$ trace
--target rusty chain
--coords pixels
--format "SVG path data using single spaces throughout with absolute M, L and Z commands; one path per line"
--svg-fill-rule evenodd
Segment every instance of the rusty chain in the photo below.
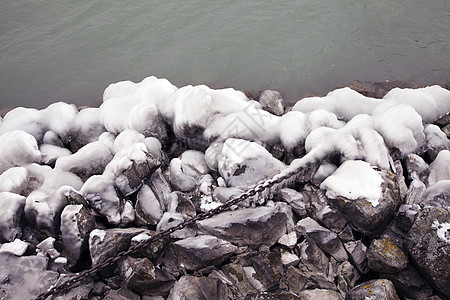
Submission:
M 237 197 L 228 201 L 222 205 L 208 211 L 199 214 L 171 228 L 156 233 L 149 238 L 141 241 L 131 246 L 126 250 L 118 253 L 114 256 L 110 257 L 100 264 L 90 269 L 77 273 L 71 278 L 64 282 L 51 287 L 45 292 L 39 295 L 35 300 L 44 300 L 51 296 L 69 289 L 78 283 L 94 275 L 102 269 L 110 266 L 122 259 L 142 248 L 147 246 L 151 243 L 182 229 L 191 224 L 211 217 L 229 209 L 233 206 L 268 189 L 269 189 L 276 185 L 280 185 L 283 181 L 289 179 L 295 175 L 299 175 L 302 169 L 308 169 L 307 167 L 312 163 L 317 162 L 317 158 L 308 162 L 307 155 L 301 159 L 296 159 L 286 169 L 267 180 L 244 192 Z M 301 161 L 306 159 L 304 164 L 300 163 Z

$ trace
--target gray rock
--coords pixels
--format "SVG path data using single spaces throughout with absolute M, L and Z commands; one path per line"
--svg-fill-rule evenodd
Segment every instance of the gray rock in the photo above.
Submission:
M 415 177 L 419 180 L 423 182 L 425 182 L 427 179 L 429 171 L 429 165 L 419 156 L 415 154 L 410 154 L 406 157 L 405 161 L 409 179 L 411 180 Z
M 364 198 L 359 198 L 355 200 L 348 199 L 340 196 L 335 199 L 330 199 L 333 205 L 341 210 L 347 217 L 351 226 L 356 230 L 366 235 L 374 235 L 381 232 L 391 220 L 400 204 L 401 204 L 401 200 L 397 181 L 394 175 L 388 171 L 383 170 L 378 172 L 382 179 L 383 180 L 381 184 L 382 195 L 378 200 L 376 205 Z
M 289 204 L 294 212 L 300 217 L 304 217 L 307 213 L 306 208 L 306 202 L 304 201 L 303 194 L 293 189 L 288 188 L 284 188 L 279 191 L 279 194 L 281 198 L 281 200 Z
M 304 288 L 308 280 L 304 273 L 297 268 L 293 266 L 289 266 L 286 271 L 286 283 L 289 288 L 289 290 L 297 294 L 299 294 Z
M 31 299 L 44 292 L 49 288 L 56 283 L 59 275 L 57 272 L 47 270 L 48 258 L 41 256 L 32 256 L 18 257 L 7 254 L 0 254 L 0 265 L 2 266 L 0 269 L 0 298 L 5 299 Z
M 264 90 L 259 97 L 259 101 L 261 104 L 263 109 L 269 112 L 278 116 L 279 116 L 283 115 L 284 111 L 284 103 L 283 99 L 281 95 L 278 91 L 274 90 Z
M 103 230 L 95 229 L 90 232 L 89 239 L 89 246 L 90 254 L 92 262 L 92 268 L 100 264 L 110 257 L 114 256 L 121 251 L 128 249 L 131 243 L 131 239 L 135 236 L 145 231 L 145 229 L 133 228 L 128 228 L 124 229 L 118 228 L 111 229 L 107 229 Z
M 164 237 L 152 242 L 146 247 L 141 247 L 132 255 L 138 257 L 145 257 L 152 261 L 155 264 L 159 264 L 159 263 L 166 248 L 170 241 L 170 237 Z M 134 246 L 139 243 L 149 239 L 152 235 L 156 234 L 156 231 L 146 230 L 139 234 L 134 236 L 131 240 L 130 247 Z
M 328 206 L 328 200 L 323 190 L 321 190 L 314 186 L 310 184 L 306 184 L 301 191 L 301 193 L 306 204 L 306 208 L 308 215 L 312 217 L 317 219 L 317 215 L 324 207 Z
M 88 245 L 89 233 L 98 226 L 95 220 L 95 216 L 87 209 L 81 205 L 67 205 L 64 209 L 61 215 L 61 223 L 60 227 L 63 252 L 69 263 L 72 266 L 79 260 L 80 256 L 88 250 Z
M 348 221 L 344 214 L 338 210 L 327 205 L 323 207 L 316 213 L 316 216 L 321 223 L 323 224 L 329 229 L 335 232 L 335 233 L 339 233 L 344 229 L 348 222 Z
M 416 268 L 413 265 L 409 264 L 406 268 L 399 272 L 394 274 L 385 274 L 379 275 L 382 277 L 392 281 L 395 287 L 399 294 L 407 298 L 413 299 L 424 300 L 430 299 L 433 294 L 433 290 L 429 283 L 422 277 Z
M 426 187 L 425 183 L 418 179 L 416 175 L 412 175 L 414 176 L 412 182 L 411 182 L 406 196 L 405 203 L 411 205 L 416 205 L 421 203 L 423 199 L 423 195 L 426 189 Z
M 309 237 L 315 241 L 322 250 L 331 255 L 338 261 L 342 262 L 348 259 L 346 252 L 337 234 L 322 226 L 312 219 L 308 217 L 301 220 L 296 224 L 296 230 L 304 235 Z
M 191 237 L 171 243 L 165 253 L 164 262 L 165 267 L 175 273 L 179 272 L 179 270 L 185 269 L 191 271 L 199 270 L 208 266 L 216 266 L 221 264 L 235 253 L 238 249 L 237 247 L 228 242 L 209 235 L 200 235 L 202 236 Z
M 347 224 L 344 228 L 338 235 L 342 242 L 346 242 L 355 240 L 351 226 Z
M 447 137 L 446 133 L 445 133 L 437 126 L 433 124 L 429 124 L 424 126 L 424 131 L 428 156 L 434 161 L 442 150 L 450 150 L 450 141 Z
M 168 300 L 186 299 L 228 299 L 228 290 L 227 285 L 218 279 L 214 278 L 202 277 L 196 277 L 187 275 L 180 278 L 175 284 L 169 295 Z
M 284 300 L 300 300 L 301 298 L 294 294 L 289 292 L 279 291 L 274 291 L 272 292 L 261 292 L 249 294 L 246 296 L 244 300 L 267 300 L 271 299 Z
M 181 213 L 175 212 L 165 212 L 162 217 L 156 228 L 157 231 L 163 231 L 171 228 L 183 223 L 185 219 Z M 197 224 L 191 224 L 182 229 L 176 231 L 170 234 L 170 237 L 174 238 L 181 239 L 194 236 L 197 234 Z
M 417 205 L 402 204 L 399 208 L 395 219 L 395 226 L 404 232 L 408 232 L 415 220 L 416 215 L 420 211 L 420 207 Z
M 347 293 L 345 299 L 348 300 L 358 300 L 378 298 L 378 299 L 395 300 L 400 300 L 397 294 L 394 286 L 392 282 L 386 279 L 377 279 L 375 280 L 368 281 L 357 286 Z
M 350 262 L 346 261 L 344 262 L 338 266 L 336 274 L 337 287 L 341 295 L 345 296 L 345 294 L 355 286 L 357 281 L 361 278 L 357 270 Z
M 367 254 L 368 261 L 370 269 L 376 272 L 380 273 L 384 273 L 391 274 L 396 273 L 402 270 L 407 267 L 408 260 L 406 256 L 400 248 L 389 238 L 382 238 L 380 239 L 374 239 L 370 245 Z
M 364 274 L 368 272 L 369 270 L 368 262 L 367 257 L 367 247 L 359 240 L 355 241 L 350 241 L 345 243 L 344 245 L 349 255 L 350 260 L 360 273 Z
M 405 199 L 408 191 L 408 188 L 406 184 L 404 175 L 403 170 L 402 162 L 399 160 L 395 160 L 394 163 L 395 172 L 398 185 L 400 194 L 400 197 L 402 200 Z
M 89 296 L 94 287 L 94 283 L 92 279 L 88 278 L 76 283 L 73 287 L 62 292 L 57 293 L 50 299 L 55 300 L 78 299 L 90 299 Z M 65 274 L 60 277 L 59 284 L 71 279 L 75 275 L 69 274 Z
M 106 292 L 107 293 L 100 298 L 103 300 L 141 300 L 141 297 L 137 294 L 131 291 L 125 286 L 122 287 L 118 289 L 112 289 Z
M 332 290 L 324 289 L 314 289 L 312 290 L 306 290 L 299 293 L 299 295 L 300 299 L 305 300 L 314 300 L 318 299 L 325 300 L 341 300 L 343 299 L 341 295 L 337 292 Z
M 224 212 L 207 219 L 198 222 L 199 231 L 213 235 L 239 246 L 248 246 L 257 248 L 263 245 L 271 246 L 275 244 L 278 240 L 286 231 L 286 214 L 273 207 L 259 207 L 255 208 L 246 208 L 235 211 Z M 265 225 L 270 223 L 270 227 Z
M 142 295 L 160 296 L 167 295 L 175 283 L 175 279 L 171 275 L 157 267 L 147 258 L 139 258 L 127 257 L 119 263 L 119 274 L 125 282 L 125 286 L 130 290 Z
M 250 251 L 239 255 L 235 261 L 221 268 L 223 273 L 229 282 L 233 282 L 238 288 L 241 294 L 245 295 L 259 291 L 266 291 L 278 289 L 283 273 L 283 268 L 280 253 L 276 252 L 271 252 L 268 247 L 263 246 L 257 251 Z
M 23 217 L 24 213 L 24 209 L 26 198 L 23 196 L 14 193 L 6 192 L 0 192 L 0 205 L 2 212 L 0 215 L 0 241 L 5 241 L 10 242 L 17 238 L 20 238 L 22 235 L 22 229 L 20 225 L 20 222 Z
M 137 195 L 137 201 L 135 206 L 136 216 L 136 221 L 138 225 L 156 225 L 161 219 L 165 210 L 163 204 L 161 204 L 159 200 L 153 191 L 148 185 L 144 184 L 140 189 Z
M 413 262 L 421 273 L 442 293 L 446 296 L 450 298 L 450 289 L 448 288 L 450 280 L 450 270 L 448 267 L 450 264 L 450 239 L 448 233 L 450 226 L 450 213 L 448 210 L 441 208 L 428 207 L 423 209 L 418 215 L 405 240 L 404 243 Z

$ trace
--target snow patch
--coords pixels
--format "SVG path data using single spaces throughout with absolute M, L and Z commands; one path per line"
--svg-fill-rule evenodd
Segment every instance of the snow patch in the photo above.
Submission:
M 435 220 L 432 225 L 432 228 L 437 230 L 436 233 L 439 239 L 440 239 L 445 242 L 445 243 L 450 244 L 450 223 L 445 222 L 443 223 L 439 223 L 439 221 Z

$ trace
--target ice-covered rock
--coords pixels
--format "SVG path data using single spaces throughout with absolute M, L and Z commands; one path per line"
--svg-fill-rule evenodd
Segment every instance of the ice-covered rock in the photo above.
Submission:
M 421 200 L 419 204 L 421 207 L 429 206 L 440 207 L 450 209 L 450 180 L 441 180 L 429 187 L 423 192 Z
M 80 192 L 84 198 L 89 204 L 93 208 L 102 215 L 106 217 L 109 223 L 116 225 L 120 223 L 121 219 L 120 213 L 123 208 L 123 202 L 118 196 L 113 183 L 112 179 L 106 176 L 102 175 L 93 175 L 85 182 L 80 190 Z
M 67 205 L 62 212 L 61 217 L 61 223 L 60 227 L 61 233 L 61 238 L 64 254 L 71 266 L 75 265 L 83 254 L 87 254 L 89 234 L 97 226 L 94 215 L 87 209 L 80 205 Z
M 137 293 L 142 296 L 147 295 L 153 296 L 162 295 L 167 295 L 175 283 L 175 278 L 155 265 L 147 258 L 139 258 L 127 257 L 119 263 L 119 275 L 125 283 L 125 285 L 128 289 Z
M 156 228 L 159 231 L 167 230 L 180 224 L 184 222 L 185 218 L 182 213 L 177 212 L 169 211 L 164 213 Z M 195 225 L 191 225 L 179 230 L 177 230 L 170 235 L 173 238 L 183 239 L 184 238 L 195 236 L 197 232 L 197 229 Z
M 69 156 L 73 153 L 71 151 L 65 148 L 56 145 L 48 144 L 41 144 L 39 147 L 39 151 L 41 152 L 42 158 L 42 163 L 46 164 L 47 165 L 53 166 L 57 160 L 61 157 Z
M 173 186 L 177 189 L 184 192 L 191 191 L 197 184 L 198 179 L 209 172 L 209 168 L 206 162 L 204 153 L 199 151 L 193 150 L 187 150 L 178 158 L 172 159 L 170 163 L 170 181 Z
M 239 246 L 248 246 L 256 248 L 262 245 L 273 246 L 286 231 L 286 214 L 273 207 L 258 207 L 256 208 L 246 208 L 239 210 L 228 212 L 224 212 L 207 219 L 197 222 L 200 232 L 207 233 L 213 235 Z M 271 223 L 270 227 L 265 226 L 266 223 Z
M 0 174 L 12 167 L 23 166 L 32 163 L 39 163 L 42 158 L 36 139 L 31 135 L 21 130 L 16 130 L 3 133 L 0 137 L 0 145 L 3 145 L 0 148 Z
M 141 187 L 143 179 L 149 175 L 159 167 L 161 163 L 159 159 L 151 154 L 143 142 L 138 142 L 132 144 L 115 154 L 113 158 L 106 167 L 103 175 L 112 179 L 115 185 L 125 197 L 137 191 Z
M 281 95 L 278 91 L 274 90 L 264 90 L 259 97 L 259 101 L 262 105 L 262 109 L 266 110 L 275 115 L 279 116 L 283 115 L 284 111 L 284 103 L 283 99 Z
M 218 239 L 217 237 L 208 235 L 202 235 L 194 237 L 190 237 L 174 242 L 168 246 L 164 259 L 164 264 L 166 268 L 170 269 L 172 273 L 177 273 L 181 270 L 195 271 L 210 266 L 216 266 L 221 264 L 234 254 L 238 249 L 236 246 L 224 240 Z
M 315 241 L 323 251 L 334 257 L 337 260 L 342 262 L 348 259 L 347 255 L 342 243 L 339 238 L 337 234 L 322 226 L 315 221 L 309 217 L 307 217 L 299 221 L 296 225 L 296 230 L 302 234 L 309 237 Z
M 219 173 L 225 180 L 228 186 L 244 189 L 250 188 L 262 180 L 267 179 L 278 173 L 286 167 L 284 163 L 276 159 L 263 147 L 257 143 L 239 139 L 233 139 L 231 138 L 226 140 L 219 157 L 218 163 Z
M 450 150 L 450 141 L 445 133 L 437 126 L 433 124 L 429 124 L 425 126 L 424 132 L 426 143 L 426 149 L 429 156 L 431 160 L 434 160 L 439 153 L 444 150 Z
M 6 241 L 10 242 L 17 238 L 22 237 L 21 219 L 23 216 L 24 209 L 26 198 L 23 196 L 14 193 L 6 192 L 0 192 L 0 208 L 1 206 L 0 215 L 0 241 Z
M 345 214 L 354 229 L 365 234 L 374 234 L 384 228 L 391 219 L 401 202 L 398 187 L 394 175 L 387 171 L 376 171 L 367 163 L 363 161 L 347 161 L 339 167 L 333 175 L 329 177 L 322 183 L 320 187 L 326 190 L 326 194 L 333 204 Z
M 73 153 L 77 152 L 80 148 L 92 142 L 97 141 L 99 137 L 102 133 L 106 131 L 104 127 L 100 122 L 99 118 L 100 116 L 99 112 L 99 108 L 93 107 L 88 107 L 81 110 L 76 116 L 72 124 L 70 136 L 70 140 L 69 144 L 70 148 Z
M 389 274 L 396 273 L 402 270 L 407 267 L 408 260 L 406 256 L 400 248 L 389 238 L 383 238 L 379 239 L 374 239 L 371 243 L 368 249 L 367 256 L 370 269 L 379 273 L 387 273 Z
M 54 248 L 55 238 L 51 237 L 48 237 L 36 246 L 36 251 L 38 256 L 42 256 L 49 257 L 52 259 L 57 259 L 60 255 L 59 251 L 58 251 Z
M 450 212 L 443 208 L 438 208 L 430 207 L 422 209 L 417 216 L 413 225 L 409 231 L 404 243 L 413 262 L 419 270 L 432 284 L 436 288 L 447 297 L 450 297 L 450 291 L 447 284 L 450 282 L 450 270 L 447 265 L 450 265 L 450 238 L 448 233 L 450 229 Z
M 144 184 L 139 191 L 137 195 L 136 210 L 136 215 L 138 224 L 147 225 L 156 225 L 161 219 L 165 210 L 163 206 L 152 190 L 148 185 Z
M 0 254 L 0 274 L 1 282 L 0 295 L 5 299 L 32 299 L 36 297 L 36 295 L 47 291 L 52 285 L 54 285 L 59 275 L 57 272 L 47 270 L 48 258 L 41 256 L 30 256 L 18 257 L 8 254 Z
M 8 192 L 20 194 L 24 190 L 28 183 L 28 172 L 26 168 L 22 167 L 13 167 L 3 172 L 0 176 L 0 192 Z
M 439 152 L 435 159 L 430 165 L 428 178 L 427 182 L 429 186 L 430 186 L 442 180 L 450 180 L 450 151 L 446 150 L 444 150 Z
M 190 275 L 185 275 L 176 282 L 167 299 L 173 300 L 184 299 L 228 299 L 229 292 L 226 284 L 220 280 L 216 278 L 202 277 L 198 277 Z
M 348 300 L 371 299 L 373 297 L 377 297 L 381 299 L 398 300 L 400 299 L 397 294 L 394 286 L 392 282 L 386 279 L 377 279 L 375 280 L 371 280 L 363 283 L 357 286 L 347 293 L 345 299 Z
M 55 168 L 71 172 L 77 175 L 85 182 L 90 176 L 102 174 L 106 166 L 111 160 L 113 157 L 109 148 L 100 142 L 96 141 L 88 144 L 79 149 L 76 153 L 68 156 L 63 156 L 57 159 L 55 164 Z

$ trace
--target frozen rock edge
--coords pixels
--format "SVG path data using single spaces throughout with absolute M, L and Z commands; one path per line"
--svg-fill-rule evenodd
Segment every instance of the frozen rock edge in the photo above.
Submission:
M 301 168 L 299 175 L 239 204 L 231 210 L 178 231 L 123 260 L 55 299 L 78 297 L 89 299 L 258 299 L 271 295 L 281 299 L 357 299 L 374 296 L 390 298 L 435 299 L 450 297 L 448 287 L 450 247 L 450 146 L 449 135 L 450 91 L 437 86 L 414 89 L 392 89 L 381 99 L 365 96 L 349 88 L 336 89 L 326 96 L 305 98 L 286 110 L 281 95 L 275 91 L 264 91 L 258 102 L 233 89 L 214 90 L 206 86 L 175 87 L 165 79 L 149 77 L 138 83 L 125 81 L 110 85 L 105 91 L 102 106 L 79 110 L 74 106 L 59 101 L 42 110 L 19 107 L 10 111 L 0 121 L 0 260 L 0 298 L 16 297 L 31 298 L 77 272 L 99 264 L 110 257 L 158 231 L 172 227 L 197 214 L 219 206 L 249 188 L 291 168 Z

